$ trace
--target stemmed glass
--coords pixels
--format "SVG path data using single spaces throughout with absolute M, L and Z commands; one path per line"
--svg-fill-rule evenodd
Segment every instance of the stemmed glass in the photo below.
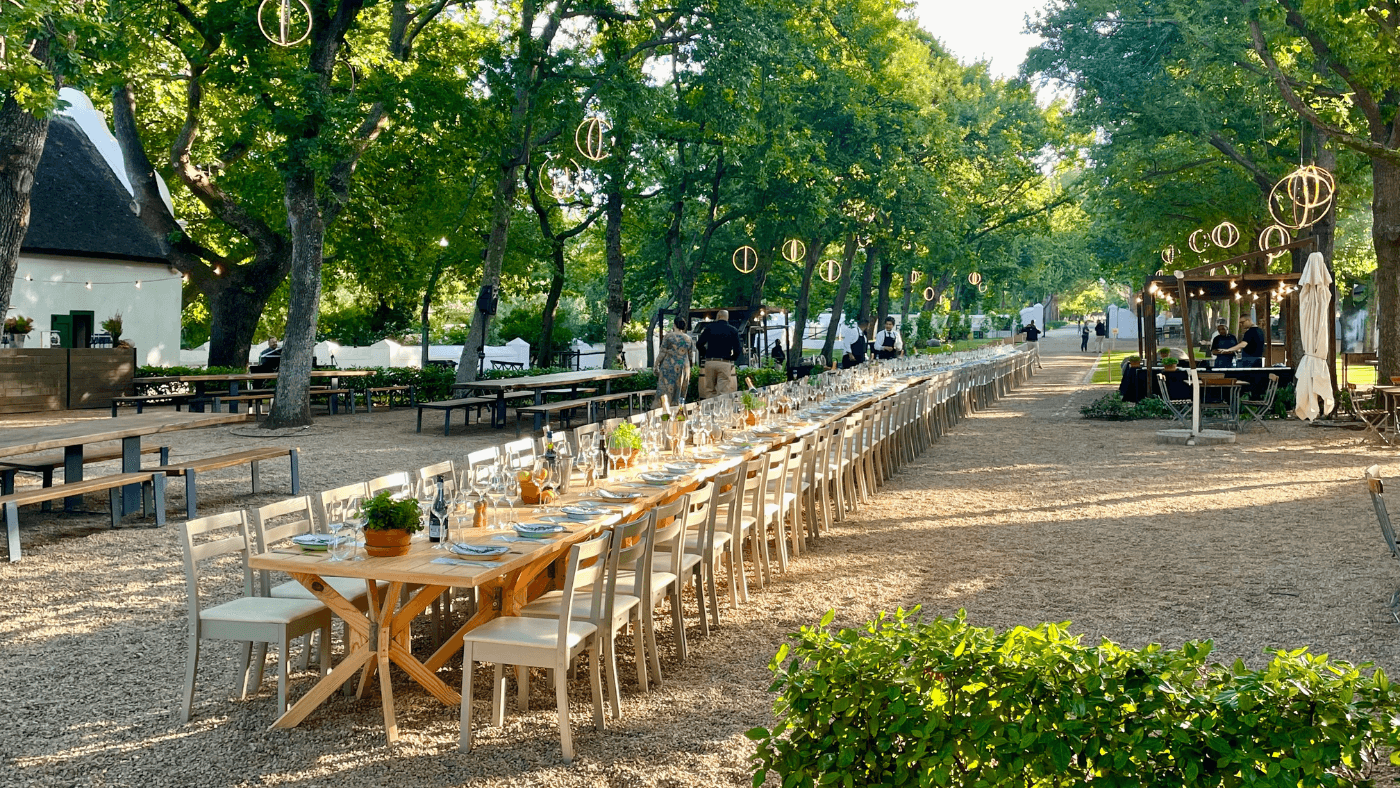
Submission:
M 552 513 L 552 507 L 548 504 L 546 492 L 551 480 L 551 469 L 548 463 L 542 459 L 536 459 L 532 470 L 531 477 L 539 493 L 539 499 L 541 511 L 547 514 Z
M 352 541 L 350 561 L 362 561 L 365 557 L 360 554 L 359 548 L 363 539 L 363 530 L 368 520 L 361 507 L 363 500 L 356 498 L 347 502 L 345 523 L 352 528 Z
M 575 461 L 576 468 L 580 471 L 584 485 L 584 493 L 588 494 L 592 493 L 594 484 L 595 460 L 595 451 L 590 448 L 583 448 L 579 453 Z
M 509 507 L 509 519 L 508 526 L 512 527 L 517 523 L 516 516 L 515 501 L 519 495 L 519 475 L 515 469 L 508 467 L 502 467 L 502 476 L 504 481 L 506 500 Z
M 611 473 L 617 473 L 620 469 L 620 464 L 625 452 L 625 447 L 619 442 L 612 440 L 612 436 L 610 436 L 606 444 L 607 452 L 610 464 L 609 468 Z
M 338 562 L 351 560 L 354 549 L 354 542 L 353 529 L 345 522 L 336 521 L 328 524 L 332 540 L 329 549 L 329 561 Z

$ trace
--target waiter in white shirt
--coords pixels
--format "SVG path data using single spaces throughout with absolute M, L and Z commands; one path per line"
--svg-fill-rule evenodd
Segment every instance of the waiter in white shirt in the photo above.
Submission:
M 877 333 L 872 343 L 876 358 L 882 360 L 893 359 L 902 355 L 903 349 L 902 338 L 895 329 L 895 320 L 891 317 L 886 317 L 884 325 L 884 329 Z

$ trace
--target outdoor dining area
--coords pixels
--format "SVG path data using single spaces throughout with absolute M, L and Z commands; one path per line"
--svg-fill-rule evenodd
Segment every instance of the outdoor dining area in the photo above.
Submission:
M 258 507 L 197 518 L 178 525 L 188 590 L 189 646 L 181 718 L 192 718 L 203 640 L 242 643 L 237 692 L 245 697 L 261 686 L 267 646 L 277 651 L 277 728 L 293 728 L 316 716 L 335 694 L 379 695 L 386 741 L 401 737 L 390 671 L 400 670 L 460 718 L 460 748 L 471 750 L 473 731 L 505 722 L 508 667 L 517 681 L 517 709 L 528 709 L 531 667 L 554 689 L 563 756 L 575 757 L 568 705 L 569 681 L 586 682 L 596 728 L 622 717 L 630 691 L 645 693 L 664 684 L 663 659 L 686 661 L 688 626 L 703 637 L 724 626 L 723 610 L 744 607 L 851 514 L 872 500 L 897 472 L 973 412 L 984 410 L 1028 379 L 1036 365 L 1035 344 L 885 361 L 677 406 L 663 401 L 651 409 L 559 432 L 551 429 L 427 464 Z M 208 604 L 207 567 L 230 559 L 242 562 L 242 594 Z M 491 663 L 489 719 L 479 720 L 476 665 Z M 320 673 L 314 687 L 291 698 L 291 672 L 315 664 Z M 439 675 L 448 664 L 462 666 L 462 685 L 451 685 Z

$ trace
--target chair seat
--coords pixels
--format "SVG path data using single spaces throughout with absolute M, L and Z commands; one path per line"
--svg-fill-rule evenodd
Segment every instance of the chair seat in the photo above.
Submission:
M 683 575 L 686 574 L 696 566 L 701 563 L 702 557 L 696 552 L 687 551 L 681 558 L 681 570 Z M 671 559 L 671 555 L 669 551 L 660 551 L 653 554 L 653 558 L 654 566 L 668 566 Z M 654 576 L 658 573 L 654 568 L 653 572 Z
M 557 619 L 561 608 L 562 591 L 549 591 L 523 607 L 520 612 L 520 616 L 545 619 Z M 613 621 L 614 627 L 629 620 L 632 610 L 642 604 L 638 596 L 618 593 L 614 598 L 614 610 Z M 576 589 L 572 612 L 572 619 L 584 621 L 590 620 L 592 601 L 592 587 Z
M 333 577 L 323 577 L 322 580 L 344 598 L 353 603 L 357 603 L 365 599 L 368 593 L 365 581 L 359 578 Z M 272 588 L 269 595 L 273 598 L 302 599 L 314 599 L 319 601 L 311 591 L 297 581 L 287 581 Z M 382 591 L 387 589 L 389 583 L 377 580 L 376 586 Z
M 666 588 L 677 580 L 677 575 L 666 571 L 660 571 L 653 569 L 651 577 L 651 592 L 649 596 L 653 597 L 658 593 Z M 635 572 L 624 570 L 618 572 L 617 587 L 620 593 L 625 589 L 631 590 L 633 595 L 641 597 L 636 591 L 637 576 Z
M 200 611 L 200 621 L 206 622 L 261 623 L 287 624 L 320 614 L 327 609 L 319 600 L 284 599 L 265 597 L 243 597 Z
M 467 642 L 540 649 L 554 650 L 558 648 L 559 623 L 557 619 L 509 616 L 494 619 L 466 633 L 463 639 Z M 569 626 L 567 647 L 571 650 L 596 633 L 597 628 L 593 623 L 585 621 L 570 621 Z

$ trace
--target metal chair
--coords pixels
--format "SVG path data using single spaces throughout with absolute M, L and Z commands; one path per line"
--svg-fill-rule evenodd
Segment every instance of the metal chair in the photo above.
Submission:
M 1272 411 L 1279 384 L 1279 378 L 1277 374 L 1268 374 L 1269 383 L 1264 396 L 1257 400 L 1241 400 L 1239 404 L 1244 414 L 1250 417 L 1250 423 L 1258 423 L 1266 432 L 1270 431 L 1264 420 Z
M 1372 465 L 1364 472 L 1374 509 L 1384 538 L 1393 558 L 1400 560 L 1400 545 L 1397 545 L 1395 532 L 1389 517 L 1384 499 L 1384 484 L 1380 477 L 1379 465 Z M 1390 609 L 1393 618 L 1400 624 L 1400 588 L 1396 589 L 1390 600 Z
M 1381 442 L 1390 445 L 1392 440 L 1386 436 L 1384 429 L 1390 417 L 1390 413 L 1385 407 L 1379 396 L 1373 390 L 1371 404 L 1363 406 L 1359 399 L 1359 392 L 1355 384 L 1348 384 L 1348 408 L 1353 417 L 1362 423 L 1365 433 L 1362 438 L 1362 442 L 1372 435 Z
M 1184 428 L 1190 429 L 1191 425 L 1187 417 L 1191 410 L 1193 403 L 1189 400 L 1171 400 L 1165 375 L 1159 372 L 1157 375 L 1160 397 L 1174 417 Z

